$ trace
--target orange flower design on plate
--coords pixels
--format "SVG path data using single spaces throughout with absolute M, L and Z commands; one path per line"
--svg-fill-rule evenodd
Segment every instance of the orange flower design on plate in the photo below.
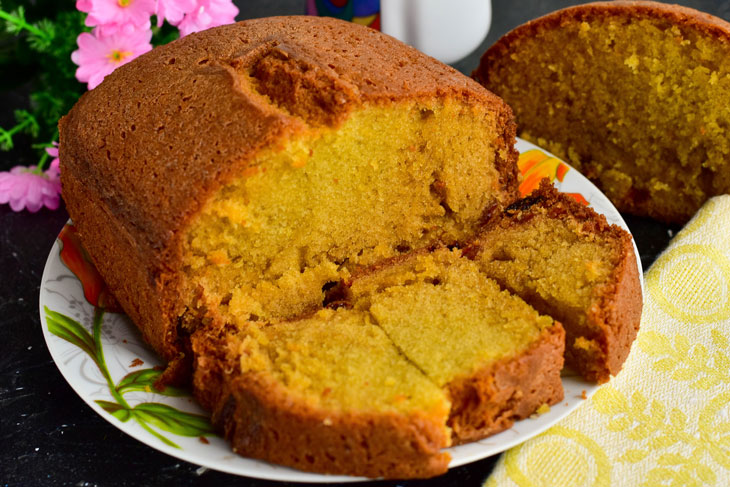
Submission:
M 79 239 L 76 228 L 71 224 L 66 224 L 60 233 L 58 237 L 62 244 L 60 255 L 62 261 L 82 283 L 85 298 L 91 304 L 111 312 L 121 312 L 122 310 L 116 299 L 109 290 L 95 266 L 84 249 Z
M 522 197 L 526 196 L 539 187 L 541 180 L 547 178 L 552 182 L 556 180 L 562 182 L 570 167 L 557 158 L 550 156 L 539 150 L 533 149 L 520 154 L 518 161 L 518 167 L 523 177 L 519 190 Z M 581 204 L 588 205 L 588 201 L 579 193 L 564 193 L 570 196 Z

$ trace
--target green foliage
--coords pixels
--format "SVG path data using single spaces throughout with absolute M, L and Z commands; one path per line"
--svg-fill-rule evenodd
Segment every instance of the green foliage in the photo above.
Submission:
M 16 125 L 7 129 L 0 128 L 0 150 L 11 150 L 14 145 L 13 136 L 24 133 L 36 141 L 48 141 L 57 138 L 57 120 L 68 111 L 83 92 L 85 87 L 74 78 L 75 68 L 70 58 L 71 53 L 76 49 L 76 39 L 79 33 L 88 29 L 84 24 L 85 14 L 74 10 L 60 11 L 53 20 L 45 18 L 34 22 L 28 19 L 24 6 L 20 6 L 7 12 L 0 5 L 0 26 L 2 30 L 14 37 L 11 49 L 5 49 L 0 55 L 0 70 L 12 74 L 25 65 L 35 76 L 31 84 L 32 90 L 29 96 L 29 110 L 15 110 Z M 28 81 L 20 78 L 15 81 L 21 84 Z M 73 8 L 72 3 L 67 6 Z
M 31 89 L 28 98 L 28 109 L 16 111 L 15 125 L 9 128 L 0 128 L 0 150 L 8 151 L 14 147 L 14 135 L 28 134 L 34 143 L 42 142 L 47 146 L 49 141 L 57 139 L 57 121 L 67 113 L 86 89 L 86 85 L 75 79 L 76 66 L 71 60 L 71 53 L 77 49 L 76 39 L 80 33 L 91 30 L 84 23 L 86 14 L 75 9 L 75 2 L 70 1 L 58 2 L 39 0 L 26 7 L 20 2 L 6 0 L 0 4 L 0 71 L 4 75 L 0 81 L 0 89 L 14 89 L 24 85 L 30 81 Z M 156 46 L 168 43 L 179 36 L 178 30 L 168 23 L 159 28 L 154 26 L 152 44 Z M 44 151 L 39 151 L 40 159 L 45 163 Z M 32 117 L 33 123 L 27 122 Z

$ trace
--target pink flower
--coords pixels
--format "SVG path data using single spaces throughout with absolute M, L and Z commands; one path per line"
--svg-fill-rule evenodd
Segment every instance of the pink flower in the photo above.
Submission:
M 148 23 L 150 16 L 156 11 L 156 0 L 77 0 L 76 6 L 79 11 L 88 13 L 86 20 L 86 26 L 109 26 L 113 25 L 119 27 L 129 24 L 140 27 Z
M 197 0 L 197 4 L 194 10 L 187 14 L 179 24 L 178 27 L 182 36 L 213 27 L 226 24 L 233 23 L 238 12 L 237 7 L 229 0 Z
M 59 205 L 59 195 L 61 191 L 61 185 L 57 171 L 53 173 L 50 168 L 47 172 L 35 173 L 36 166 L 16 166 L 8 172 L 0 172 L 0 204 L 9 203 L 12 210 L 18 212 L 25 208 L 33 214 L 44 206 L 53 210 L 57 209 Z
M 93 29 L 96 33 L 97 37 L 107 37 L 115 35 L 127 35 L 125 36 L 133 35 L 136 31 L 143 30 L 141 31 L 150 30 L 151 26 L 149 18 L 146 22 L 139 26 L 129 23 L 123 24 L 111 23 L 98 25 Z
M 49 147 L 45 149 L 49 156 L 53 157 L 49 168 L 45 173 L 51 177 L 57 177 L 60 173 L 58 150 L 58 143 L 54 141 L 53 143 L 53 147 Z
M 134 30 L 129 36 L 121 32 L 106 36 L 102 35 L 95 29 L 92 33 L 81 33 L 77 39 L 79 49 L 73 52 L 71 56 L 72 61 L 79 66 L 76 72 L 76 77 L 79 81 L 88 83 L 88 88 L 92 89 L 102 82 L 105 76 L 109 74 L 119 66 L 125 64 L 140 55 L 152 49 L 150 42 L 152 34 L 151 30 Z
M 155 14 L 157 17 L 157 26 L 160 27 L 165 19 L 172 25 L 177 26 L 182 20 L 185 14 L 192 12 L 197 6 L 197 0 L 158 0 Z

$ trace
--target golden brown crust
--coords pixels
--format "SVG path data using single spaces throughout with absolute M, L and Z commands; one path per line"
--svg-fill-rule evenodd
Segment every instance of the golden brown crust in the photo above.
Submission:
M 550 315 L 564 325 L 566 334 L 565 362 L 589 380 L 604 383 L 620 371 L 638 331 L 643 303 L 641 286 L 635 252 L 631 236 L 618 226 L 609 224 L 604 216 L 597 213 L 591 208 L 558 191 L 548 180 L 544 179 L 537 190 L 510 206 L 500 215 L 495 215 L 486 225 L 480 237 L 463 252 L 470 258 L 476 258 L 482 250 L 491 233 L 497 233 L 512 226 L 518 226 L 538 217 L 569 221 L 579 225 L 581 233 L 611 242 L 615 250 L 614 267 L 607 284 L 594 287 L 591 303 L 586 309 L 578 310 L 565 306 L 557 306 L 548 302 L 535 293 L 522 293 L 521 297 L 541 313 Z M 579 336 L 597 342 L 597 347 L 579 348 L 572 346 Z M 575 326 L 577 312 L 586 315 L 589 326 Z
M 512 426 L 515 420 L 523 419 L 533 414 L 543 404 L 553 405 L 563 399 L 563 388 L 560 374 L 563 366 L 563 356 L 565 345 L 565 333 L 560 323 L 556 322 L 550 328 L 546 328 L 535 343 L 518 356 L 500 360 L 468 377 L 458 379 L 448 383 L 447 387 L 452 404 L 448 425 L 452 428 L 452 444 L 459 444 L 477 440 L 504 430 Z
M 192 217 L 218 188 L 243 172 L 260 150 L 277 148 L 295 134 L 321 126 L 335 127 L 361 104 L 383 104 L 409 100 L 455 100 L 492 107 L 505 128 L 500 140 L 505 146 L 496 163 L 506 188 L 514 192 L 517 175 L 513 145 L 515 129 L 510 110 L 502 101 L 469 78 L 407 46 L 372 29 L 334 19 L 317 17 L 277 17 L 251 20 L 196 33 L 156 49 L 115 70 L 100 86 L 86 93 L 59 125 L 63 196 L 80 235 L 118 299 L 152 345 L 166 360 L 178 360 L 181 367 L 167 374 L 173 378 L 185 376 L 184 339 L 178 336 L 177 321 L 188 304 L 181 300 L 186 293 L 177 277 L 181 272 L 182 236 Z M 97 215 L 85 222 L 85 214 Z
M 665 20 L 669 23 L 689 27 L 716 37 L 723 42 L 730 43 L 730 23 L 711 15 L 691 8 L 650 1 L 617 1 L 594 2 L 570 7 L 553 12 L 519 26 L 506 34 L 483 54 L 479 66 L 472 72 L 472 77 L 485 86 L 489 85 L 488 66 L 493 62 L 501 59 L 510 52 L 514 43 L 519 43 L 521 39 L 533 36 L 542 31 L 557 28 L 568 22 L 580 22 L 585 20 L 618 16 L 628 19 L 651 18 Z
M 620 371 L 629 353 L 638 332 L 643 304 L 643 299 L 635 252 L 631 240 L 624 238 L 622 242 L 621 257 L 613 273 L 612 278 L 611 288 L 604 293 L 598 305 L 593 309 L 590 315 L 591 321 L 598 324 L 605 333 L 599 342 L 601 346 L 601 355 L 600 366 L 592 370 L 588 368 L 584 374 L 587 379 L 602 383 L 606 382 Z M 592 360 L 585 361 L 583 357 L 569 356 L 565 359 L 573 365 L 580 364 L 590 364 Z
M 341 413 L 316 409 L 284 391 L 281 386 L 256 373 L 248 373 L 233 379 L 230 384 L 230 393 L 214 408 L 213 423 L 231 443 L 234 451 L 244 456 L 261 459 L 307 471 L 389 478 L 419 478 L 435 476 L 446 472 L 451 457 L 440 449 L 449 445 L 442 425 L 425 414 L 404 415 L 393 413 Z
M 409 415 L 378 412 L 344 413 L 316 408 L 286 391 L 282 385 L 258 372 L 240 374 L 236 347 L 229 344 L 227 335 L 231 330 L 207 328 L 196 331 L 192 340 L 196 358 L 194 380 L 196 397 L 203 406 L 213 412 L 212 421 L 239 454 L 297 468 L 306 471 L 388 478 L 422 478 L 443 474 L 447 469 L 450 456 L 440 450 L 450 444 L 444 428 L 444 417 L 440 414 L 430 417 L 425 413 Z

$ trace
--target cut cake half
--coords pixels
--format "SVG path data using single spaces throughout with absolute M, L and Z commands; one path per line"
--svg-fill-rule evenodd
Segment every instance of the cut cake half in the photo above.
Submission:
M 514 109 L 520 136 L 555 153 L 593 180 L 621 211 L 679 223 L 687 221 L 709 197 L 730 192 L 730 109 L 730 22 L 689 8 L 650 1 L 610 1 L 584 4 L 560 10 L 524 24 L 506 34 L 485 53 L 472 77 L 499 95 Z

